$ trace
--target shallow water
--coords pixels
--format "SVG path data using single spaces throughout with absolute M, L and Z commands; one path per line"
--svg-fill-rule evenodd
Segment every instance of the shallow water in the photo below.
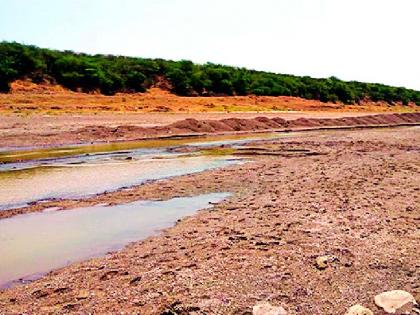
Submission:
M 8 163 L 0 166 L 0 170 L 11 167 L 6 164 L 20 162 L 25 162 L 37 160 L 45 161 L 46 160 L 75 157 L 80 158 L 88 158 L 92 155 L 112 153 L 113 154 L 120 152 L 129 151 L 138 154 L 143 154 L 148 152 L 152 149 L 163 152 L 162 148 L 184 145 L 215 145 L 237 143 L 254 140 L 276 138 L 287 135 L 279 133 L 261 133 L 259 134 L 223 135 L 213 136 L 206 136 L 164 139 L 159 139 L 135 141 L 127 141 L 107 143 L 102 143 L 66 146 L 29 149 L 25 148 L 21 149 L 0 151 L 0 163 Z M 18 167 L 19 165 L 13 165 Z
M 8 151 L 0 152 L 0 210 L 21 207 L 33 202 L 55 198 L 79 198 L 140 184 L 146 181 L 188 174 L 238 163 L 238 161 L 226 156 L 222 157 L 206 156 L 186 157 L 176 153 L 168 152 L 167 148 L 179 146 L 206 146 L 226 144 L 238 144 L 258 139 L 267 139 L 281 137 L 278 133 L 257 134 L 201 137 L 112 143 L 28 150 Z
M 194 173 L 238 163 L 240 160 L 223 157 L 198 156 L 196 157 L 183 157 L 154 159 L 146 158 L 127 160 L 115 158 L 98 159 L 78 164 L 66 164 L 60 165 L 56 164 L 6 172 L 0 172 L 0 210 L 19 207 L 23 206 L 31 202 L 54 198 L 78 198 L 140 184 L 146 181 Z
M 60 211 L 49 211 L 18 216 L 7 219 L 0 220 L 0 287 L 12 286 L 20 278 L 34 279 L 49 271 L 66 265 L 70 263 L 102 255 L 110 251 L 119 249 L 131 242 L 142 239 L 154 234 L 160 229 L 173 225 L 176 220 L 184 216 L 190 215 L 198 210 L 211 207 L 210 203 L 220 202 L 231 194 L 225 193 L 214 193 L 194 197 L 176 198 L 165 201 L 140 201 L 114 206 L 98 206 Z

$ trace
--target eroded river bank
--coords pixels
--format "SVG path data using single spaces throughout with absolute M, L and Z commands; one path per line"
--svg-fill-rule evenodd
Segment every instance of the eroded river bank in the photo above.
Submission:
M 160 180 L 83 199 L 52 200 L 27 207 L 28 213 L 51 207 L 70 209 L 91 206 L 103 203 L 112 205 L 139 200 L 161 200 L 217 192 L 231 192 L 233 196 L 209 209 L 183 219 L 160 235 L 130 245 L 105 257 L 84 261 L 52 272 L 32 283 L 0 292 L 0 308 L 6 313 L 117 313 L 123 310 L 128 313 L 159 314 L 175 308 L 182 313 L 194 312 L 229 314 L 245 314 L 257 301 L 267 301 L 284 307 L 291 314 L 343 314 L 349 306 L 359 303 L 376 310 L 372 297 L 380 291 L 402 289 L 410 292 L 420 301 L 418 248 L 419 238 L 420 136 L 418 127 L 356 131 L 329 131 L 301 135 L 291 138 L 267 139 L 247 143 L 240 156 L 251 157 L 254 161 Z M 315 266 L 316 258 L 323 255 L 335 257 L 321 270 Z

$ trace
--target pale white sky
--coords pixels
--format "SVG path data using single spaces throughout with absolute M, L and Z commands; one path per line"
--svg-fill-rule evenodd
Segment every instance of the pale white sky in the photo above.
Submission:
M 0 0 L 0 40 L 16 41 L 51 48 L 72 50 L 90 53 L 104 53 L 179 60 L 186 59 L 201 63 L 209 61 L 219 63 L 275 72 L 322 77 L 336 76 L 342 79 L 375 82 L 408 87 L 420 90 L 420 0 L 148 0 Z

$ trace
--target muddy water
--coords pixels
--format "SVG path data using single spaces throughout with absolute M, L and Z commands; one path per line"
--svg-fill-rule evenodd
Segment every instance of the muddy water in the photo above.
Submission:
M 174 153 L 168 152 L 167 148 L 179 146 L 206 146 L 226 144 L 239 144 L 258 139 L 266 139 L 280 137 L 278 133 L 201 137 L 164 140 L 153 140 L 77 146 L 0 152 L 0 210 L 21 207 L 33 202 L 55 198 L 78 198 L 140 184 L 148 180 L 154 180 L 172 176 L 183 175 L 238 163 L 238 161 L 228 157 L 203 156 L 187 157 Z
M 187 174 L 232 164 L 237 162 L 228 157 L 203 156 L 187 157 L 168 151 L 168 148 L 179 146 L 198 146 L 207 147 L 225 144 L 235 144 L 240 145 L 252 140 L 302 136 L 301 132 L 293 133 L 269 133 L 214 136 L 174 139 L 149 140 L 134 142 L 123 142 L 65 147 L 0 152 L 0 210 L 24 206 L 31 202 L 55 198 L 78 198 L 139 184 L 146 181 Z M 323 136 L 319 131 L 312 136 Z
M 26 169 L 4 172 L 0 172 L 0 210 L 23 206 L 30 202 L 54 198 L 78 198 L 140 184 L 148 180 L 154 180 L 174 176 L 184 175 L 233 164 L 240 161 L 224 157 L 198 156 L 196 157 L 180 157 L 155 159 L 145 158 L 131 160 L 107 159 L 99 159 L 80 164 L 49 165 Z
M 261 139 L 277 138 L 281 136 L 285 136 L 288 134 L 272 133 L 262 133 L 260 134 L 222 135 L 216 136 L 206 136 L 172 139 L 160 139 L 136 141 L 131 141 L 107 143 L 101 143 L 85 145 L 79 145 L 63 147 L 37 148 L 38 149 L 25 148 L 17 150 L 0 150 L 0 163 L 10 163 L 39 160 L 46 160 L 73 157 L 89 156 L 93 154 L 114 152 L 123 152 L 128 151 L 144 153 L 151 149 L 160 149 L 173 146 L 188 145 L 202 145 L 232 143 Z
M 116 250 L 131 242 L 139 240 L 154 234 L 160 229 L 171 226 L 178 219 L 184 216 L 191 215 L 199 209 L 209 208 L 211 203 L 219 202 L 228 197 L 229 193 L 214 193 L 194 197 L 176 198 L 165 201 L 138 201 L 126 204 L 114 206 L 98 206 L 76 209 L 69 211 L 50 211 L 13 217 L 8 219 L 0 220 L 0 287 L 6 287 L 22 281 L 15 281 L 21 278 L 34 279 L 49 271 L 66 265 L 70 263 L 105 254 L 106 252 Z

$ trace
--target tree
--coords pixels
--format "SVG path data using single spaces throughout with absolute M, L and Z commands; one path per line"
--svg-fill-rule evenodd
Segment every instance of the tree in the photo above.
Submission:
M 189 95 L 191 91 L 190 79 L 188 75 L 183 71 L 180 69 L 173 69 L 172 71 L 168 73 L 168 77 L 172 85 L 172 91 L 180 95 Z
M 411 89 L 397 88 L 381 84 L 365 83 L 354 81 L 346 82 L 334 77 L 326 79 L 316 79 L 307 76 L 303 77 L 258 71 L 220 65 L 209 63 L 202 65 L 195 64 L 188 60 L 174 61 L 159 59 L 148 59 L 107 55 L 91 55 L 66 51 L 43 49 L 33 46 L 16 43 L 0 42 L 0 91 L 7 92 L 12 81 L 19 79 L 29 79 L 35 82 L 41 82 L 47 79 L 74 90 L 91 91 L 100 91 L 105 94 L 113 94 L 119 92 L 142 92 L 158 81 L 166 80 L 171 83 L 173 92 L 179 95 L 246 95 L 250 94 L 275 96 L 286 95 L 319 100 L 323 102 L 336 102 L 340 101 L 346 104 L 357 103 L 365 99 L 369 99 L 373 101 L 385 101 L 391 104 L 401 102 L 406 105 L 413 102 L 420 106 L 420 92 Z

